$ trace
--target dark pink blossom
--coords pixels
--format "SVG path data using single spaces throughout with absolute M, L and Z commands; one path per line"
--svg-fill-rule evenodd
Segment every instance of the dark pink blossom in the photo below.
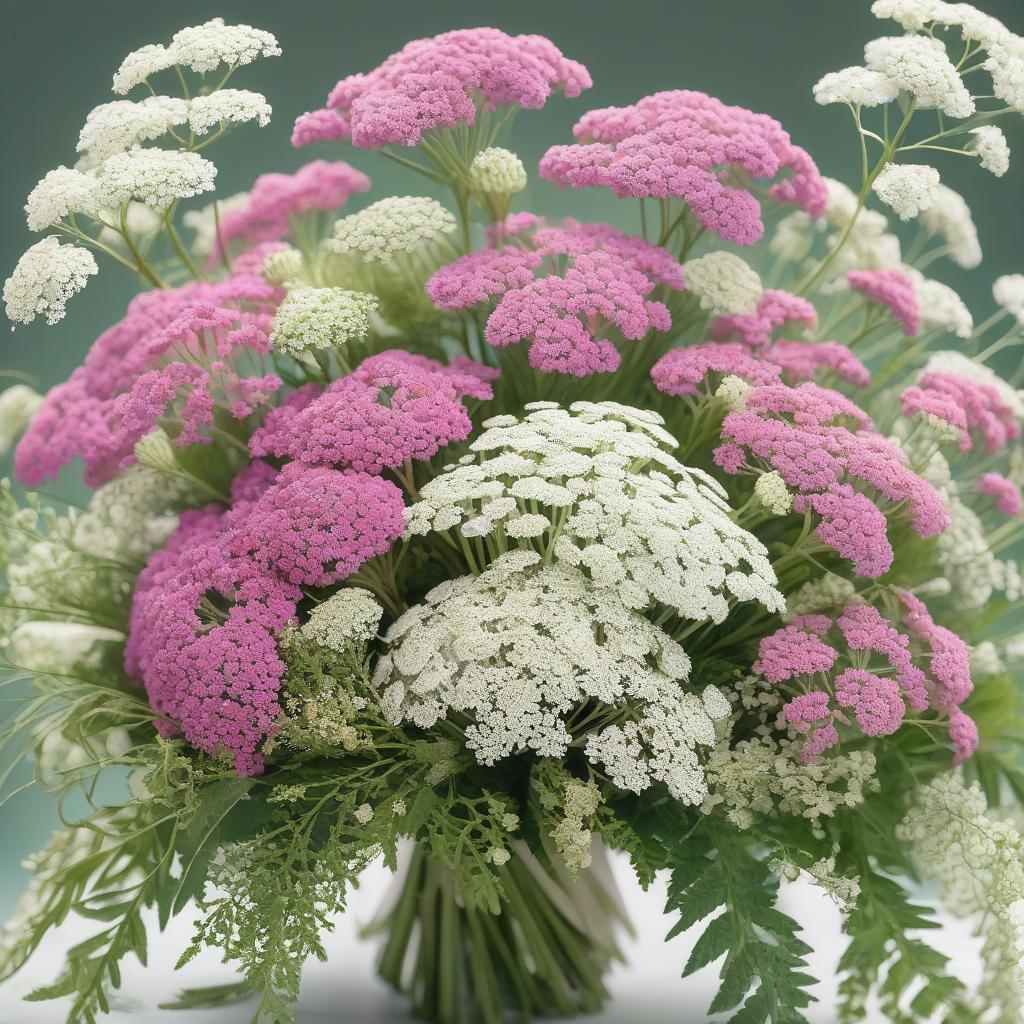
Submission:
M 962 408 L 968 431 L 978 431 L 983 437 L 988 453 L 994 453 L 1004 449 L 1010 442 L 1021 438 L 1021 428 L 1015 412 L 1004 400 L 998 389 L 992 384 L 947 372 L 930 371 L 923 374 L 920 382 L 923 388 L 945 395 L 948 400 Z
M 887 307 L 908 337 L 917 334 L 920 323 L 920 310 L 916 291 L 912 280 L 908 274 L 898 268 L 851 270 L 846 275 L 846 279 L 852 289 L 861 293 L 870 301 Z
M 953 764 L 958 766 L 968 760 L 975 752 L 979 744 L 979 734 L 977 726 L 973 719 L 959 707 L 952 707 L 949 711 L 949 725 L 950 739 L 954 748 Z
M 834 341 L 808 342 L 789 340 L 779 340 L 763 349 L 762 354 L 764 359 L 780 367 L 784 372 L 789 382 L 814 381 L 820 372 L 831 372 L 841 379 L 858 387 L 866 387 L 870 382 L 870 372 L 861 360 L 847 347 Z
M 1001 474 L 991 472 L 982 474 L 976 486 L 978 492 L 992 499 L 997 509 L 1004 514 L 1010 517 L 1015 517 L 1021 514 L 1022 508 L 1022 499 L 1020 490 L 1013 482 Z
M 838 655 L 834 649 L 822 641 L 815 631 L 804 628 L 794 622 L 763 638 L 759 645 L 759 656 L 752 669 L 771 683 L 777 683 L 794 677 L 829 671 L 835 663 Z
M 864 734 L 870 736 L 890 735 L 896 732 L 902 724 L 906 713 L 906 706 L 900 695 L 899 687 L 895 680 L 878 676 L 865 670 L 849 668 L 835 678 L 836 702 L 839 706 L 853 711 L 857 722 Z
M 493 27 L 449 31 L 438 36 L 412 41 L 369 73 L 355 74 L 339 81 L 328 97 L 326 110 L 303 115 L 296 124 L 293 140 L 297 146 L 313 141 L 346 138 L 359 148 L 393 145 L 416 146 L 425 133 L 462 124 L 475 124 L 480 108 L 520 107 L 539 110 L 556 90 L 571 98 L 592 85 L 588 71 L 580 64 L 564 57 L 554 44 L 540 35 L 511 36 Z
M 790 324 L 800 324 L 813 331 L 819 322 L 814 305 L 806 299 L 781 290 L 765 289 L 755 311 L 750 313 L 721 315 L 714 318 L 709 327 L 710 337 L 716 340 L 739 340 L 756 347 L 769 344 L 776 330 Z
M 931 388 L 921 388 L 912 385 L 903 390 L 900 396 L 903 416 L 909 418 L 918 415 L 934 417 L 948 424 L 958 432 L 960 450 L 965 451 L 973 448 L 973 442 L 969 432 L 966 413 L 963 406 L 953 397 L 943 391 Z
M 761 359 L 744 346 L 737 343 L 719 343 L 709 342 L 672 350 L 655 363 L 651 371 L 651 377 L 658 390 L 672 395 L 697 394 L 699 385 L 712 374 L 737 376 L 750 383 L 767 384 L 779 381 L 780 371 L 777 365 Z

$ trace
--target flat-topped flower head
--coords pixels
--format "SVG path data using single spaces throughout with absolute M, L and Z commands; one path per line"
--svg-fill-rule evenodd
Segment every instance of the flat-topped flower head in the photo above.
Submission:
M 225 243 L 238 239 L 253 243 L 280 240 L 290 231 L 291 218 L 309 213 L 334 211 L 344 205 L 352 194 L 369 190 L 370 182 L 366 175 L 342 161 L 332 162 L 317 160 L 305 165 L 293 174 L 267 173 L 257 178 L 249 194 L 247 202 L 239 208 L 222 212 L 220 236 Z
M 270 105 L 262 94 L 253 91 L 226 88 L 218 90 L 210 94 L 197 96 L 188 103 L 188 125 L 196 135 L 204 135 L 220 125 L 255 121 L 262 127 L 269 124 L 272 110 Z
M 564 187 L 608 186 L 619 197 L 683 199 L 701 225 L 724 238 L 745 246 L 755 243 L 763 232 L 759 202 L 749 190 L 724 183 L 725 175 L 770 179 L 786 168 L 792 175 L 773 186 L 773 193 L 780 202 L 793 202 L 817 217 L 824 211 L 826 196 L 823 180 L 809 156 L 793 143 L 775 119 L 734 106 L 729 106 L 706 94 L 681 90 L 653 94 L 628 107 L 612 107 L 589 112 L 573 127 L 578 144 L 551 147 L 540 162 L 540 177 Z
M 863 362 L 846 346 L 832 341 L 810 342 L 782 339 L 762 349 L 758 353 L 763 359 L 777 365 L 788 383 L 796 384 L 807 381 L 815 381 L 833 375 L 841 380 L 859 387 L 866 387 L 871 379 L 870 372 Z
M 484 422 L 485 431 L 469 445 L 472 453 L 421 488 L 421 500 L 409 509 L 409 534 L 450 531 L 498 545 L 509 540 L 533 551 L 538 544 L 558 563 L 579 568 L 599 587 L 613 589 L 630 608 L 664 605 L 682 618 L 723 621 L 733 600 L 757 600 L 772 611 L 783 607 L 764 548 L 756 538 L 732 522 L 722 490 L 706 473 L 682 466 L 669 452 L 674 445 L 656 414 L 609 402 L 576 402 L 567 410 L 548 403 L 532 403 L 523 419 L 503 415 Z
M 509 35 L 493 27 L 456 30 L 409 43 L 370 72 L 352 75 L 340 81 L 330 93 L 325 107 L 334 114 L 328 134 L 327 118 L 321 113 L 316 138 L 308 134 L 309 114 L 302 119 L 303 129 L 296 142 L 349 139 L 359 149 L 390 145 L 417 146 L 424 134 L 463 124 L 474 125 L 481 111 L 507 107 L 540 109 L 557 90 L 572 99 L 592 83 L 585 67 L 563 56 L 554 43 L 538 35 Z
M 603 224 L 586 225 L 570 220 L 559 226 L 532 225 L 532 236 L 523 231 L 518 239 L 526 248 L 510 245 L 468 254 L 439 269 L 426 284 L 427 294 L 440 309 L 463 309 L 492 298 L 498 299 L 486 322 L 485 339 L 496 348 L 528 342 L 530 365 L 539 370 L 580 377 L 616 370 L 622 359 L 615 338 L 638 342 L 650 332 L 668 330 L 672 320 L 665 304 L 647 298 L 659 282 L 681 290 L 684 279 L 679 265 L 666 250 Z
M 746 346 L 739 343 L 702 343 L 672 350 L 655 363 L 650 376 L 659 390 L 672 395 L 697 395 L 711 375 L 732 376 L 752 384 L 766 384 L 778 381 L 782 374 L 777 364 L 761 358 Z
M 99 273 L 96 261 L 89 250 L 77 246 L 61 244 L 56 236 L 49 236 L 33 245 L 22 255 L 12 273 L 4 282 L 3 297 L 7 318 L 14 324 L 29 324 L 38 316 L 43 316 L 48 324 L 52 325 L 64 318 L 67 301 L 85 286 L 89 277 Z
M 702 307 L 716 314 L 746 314 L 754 311 L 763 293 L 763 289 L 759 275 L 742 258 L 723 250 L 717 250 L 704 256 L 689 260 L 683 266 L 686 289 L 698 296 Z
M 466 718 L 465 741 L 481 764 L 491 764 L 525 749 L 545 757 L 563 757 L 573 739 L 572 713 L 594 700 L 614 708 L 630 708 L 629 725 L 610 724 L 588 730 L 586 753 L 589 761 L 604 768 L 617 786 L 638 793 L 661 781 L 675 798 L 687 804 L 700 804 L 707 792 L 697 750 L 715 743 L 715 720 L 728 715 L 728 701 L 712 686 L 700 694 L 687 692 L 681 687 L 691 668 L 685 652 L 667 634 L 621 602 L 613 591 L 596 589 L 581 571 L 562 565 L 544 565 L 535 551 L 505 553 L 480 575 L 446 581 L 396 621 L 386 635 L 390 650 L 379 660 L 374 678 L 391 721 L 429 728 L 451 713 Z
M 402 255 L 414 252 L 421 244 L 448 234 L 455 230 L 456 222 L 454 216 L 436 200 L 428 197 L 412 196 L 394 196 L 377 201 L 359 212 L 345 217 L 336 222 L 329 245 L 332 250 L 339 253 L 353 253 L 366 262 L 387 263 Z
M 918 221 L 928 234 L 941 237 L 944 241 L 951 259 L 964 269 L 973 269 L 982 262 L 982 253 L 975 224 L 969 206 L 960 194 L 940 183 L 935 200 L 918 215 Z
M 342 349 L 346 344 L 366 338 L 371 328 L 371 315 L 379 304 L 375 295 L 338 288 L 299 287 L 291 289 L 277 310 L 269 340 L 274 350 L 294 357 L 313 350 Z
M 1024 327 L 1024 274 L 1001 275 L 993 284 L 993 297 L 998 305 L 1017 320 L 1020 325 Z
M 935 329 L 950 332 L 961 338 L 969 338 L 974 328 L 973 316 L 961 297 L 950 287 L 941 282 L 927 278 L 914 268 L 904 266 L 904 271 L 911 277 L 918 299 L 921 327 L 926 330 Z
M 865 63 L 869 69 L 880 73 L 904 91 L 910 94 L 920 108 L 936 108 L 948 116 L 961 119 L 968 117 L 975 112 L 975 104 L 968 89 L 940 40 L 925 35 L 908 35 L 874 39 L 865 46 Z
M 223 18 L 216 17 L 200 25 L 183 29 L 176 33 L 168 45 L 150 44 L 130 53 L 123 61 L 113 80 L 113 92 L 124 95 L 134 87 L 145 82 L 153 75 L 177 65 L 205 75 L 221 66 L 234 68 L 251 63 L 260 58 L 280 55 L 281 51 L 276 39 L 271 33 L 242 24 L 234 25 L 226 24 Z
M 153 95 L 138 101 L 117 100 L 95 107 L 88 115 L 80 134 L 76 149 L 82 155 L 79 167 L 97 167 L 110 156 L 130 149 L 137 145 L 158 139 L 167 134 L 170 129 L 186 123 L 189 118 L 189 101 L 176 97 Z
M 987 58 L 983 66 L 991 75 L 994 95 L 1019 112 L 1024 112 L 1024 44 L 1019 37 L 1009 36 L 1002 41 L 989 46 Z
M 781 290 L 765 289 L 753 312 L 736 315 L 724 315 L 716 317 L 710 325 L 709 334 L 714 340 L 731 340 L 736 338 L 752 346 L 768 345 L 777 330 L 791 324 L 800 324 L 812 330 L 818 325 L 817 312 L 813 304 L 805 298 Z
M 816 102 L 822 105 L 840 103 L 863 107 L 873 107 L 891 102 L 898 97 L 901 88 L 879 71 L 860 66 L 851 66 L 825 75 L 815 84 L 813 92 Z
M 213 190 L 217 169 L 212 163 L 194 152 L 136 147 L 127 151 L 114 154 L 103 162 L 96 175 L 96 199 L 103 208 L 116 208 L 134 198 L 162 212 L 177 200 L 193 197 Z
M 1006 516 L 1015 517 L 1021 514 L 1024 504 L 1019 487 L 1012 481 L 1001 474 L 991 472 L 982 474 L 977 483 L 977 491 L 991 499 L 995 507 Z
M 15 384 L 0 391 L 0 457 L 6 456 L 14 442 L 26 429 L 44 404 L 44 398 L 32 388 L 23 384 Z
M 322 647 L 341 653 L 351 650 L 354 644 L 367 642 L 376 635 L 384 610 L 371 593 L 361 587 L 348 587 L 342 589 L 313 608 L 306 621 L 298 630 L 302 637 Z
M 1005 175 L 1010 165 L 1010 149 L 1004 133 L 997 125 L 985 125 L 971 130 L 971 134 L 974 138 L 968 147 L 968 151 L 976 153 L 983 168 L 998 177 Z
M 268 415 L 249 443 L 253 455 L 288 458 L 314 465 L 336 466 L 371 473 L 400 468 L 408 460 L 428 460 L 446 445 L 466 438 L 473 427 L 462 401 L 469 397 L 485 400 L 492 396 L 490 383 L 498 374 L 494 369 L 460 359 L 449 366 L 399 349 L 369 357 L 352 373 L 328 385 L 322 392 L 315 384 L 297 390 Z
M 870 270 L 853 270 L 846 273 L 846 281 L 853 290 L 863 294 L 868 301 L 887 307 L 906 335 L 912 336 L 917 333 L 920 323 L 920 308 L 913 279 L 902 270 L 895 267 Z
M 101 211 L 101 203 L 98 197 L 97 182 L 93 174 L 61 166 L 50 171 L 40 180 L 29 195 L 24 206 L 28 227 L 33 231 L 41 231 L 56 224 L 71 215 L 82 215 L 92 218 L 97 217 Z
M 874 181 L 872 187 L 878 197 L 904 221 L 912 219 L 931 206 L 939 199 L 940 172 L 928 165 L 888 163 Z

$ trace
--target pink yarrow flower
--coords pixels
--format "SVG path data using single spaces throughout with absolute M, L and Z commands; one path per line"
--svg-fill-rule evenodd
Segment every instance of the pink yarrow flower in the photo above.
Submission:
M 1011 518 L 1020 515 L 1023 507 L 1021 493 L 1018 487 L 1006 477 L 997 473 L 990 472 L 982 474 L 976 486 L 978 492 L 992 499 L 997 509 Z
M 1015 412 L 1003 399 L 996 387 L 991 384 L 949 372 L 929 371 L 921 376 L 920 385 L 926 390 L 944 395 L 950 403 L 960 407 L 968 432 L 978 432 L 983 439 L 988 453 L 993 454 L 1007 447 L 1009 443 L 1021 437 L 1021 427 Z M 967 443 L 966 448 L 972 447 L 973 443 Z
M 846 275 L 846 279 L 852 289 L 861 293 L 870 301 L 887 307 L 908 337 L 917 334 L 920 324 L 920 308 L 914 284 L 908 274 L 898 268 L 850 270 Z
M 721 315 L 714 318 L 709 327 L 710 338 L 717 340 L 738 340 L 755 347 L 768 345 L 777 330 L 789 324 L 801 324 L 809 330 L 814 330 L 818 322 L 817 312 L 813 304 L 803 298 L 781 290 L 766 289 L 759 301 L 756 309 L 753 313 Z
M 939 420 L 953 428 L 953 435 L 959 438 L 958 446 L 961 451 L 969 450 L 974 446 L 970 434 L 965 409 L 954 397 L 944 391 L 931 388 L 921 388 L 913 385 L 906 388 L 900 395 L 902 414 L 906 419 L 918 415 Z
M 672 91 L 653 94 L 631 106 L 590 111 L 573 127 L 578 144 L 552 146 L 540 161 L 540 176 L 563 187 L 609 186 L 619 197 L 683 199 L 703 227 L 741 245 L 756 243 L 763 231 L 758 200 L 745 188 L 726 185 L 723 179 L 732 171 L 740 177 L 773 178 L 782 169 L 791 168 L 792 178 L 773 187 L 775 198 L 781 202 L 796 202 L 814 216 L 822 216 L 828 198 L 824 183 L 808 153 L 792 144 L 788 134 L 772 118 L 733 106 L 699 92 Z
M 326 109 L 301 116 L 295 125 L 294 144 L 345 138 L 359 149 L 390 145 L 416 146 L 424 134 L 462 124 L 475 125 L 481 109 L 492 110 L 505 107 L 541 108 L 556 90 L 573 99 L 592 84 L 586 67 L 565 57 L 552 42 L 538 35 L 511 36 L 493 27 L 450 31 L 434 37 L 412 41 L 369 73 L 352 75 L 338 82 L 328 97 Z

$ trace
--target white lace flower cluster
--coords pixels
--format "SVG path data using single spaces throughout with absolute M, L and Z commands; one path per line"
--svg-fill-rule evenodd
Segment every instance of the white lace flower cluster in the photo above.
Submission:
M 175 127 L 185 124 L 189 118 L 189 102 L 182 98 L 160 95 L 153 95 L 136 102 L 125 100 L 117 100 L 97 106 L 88 114 L 79 136 L 77 151 L 82 155 L 78 165 L 79 170 L 95 168 L 110 156 L 130 149 L 142 143 L 158 139 Z
M 300 635 L 319 646 L 341 653 L 351 649 L 354 644 L 367 642 L 376 635 L 384 610 L 370 592 L 361 588 L 353 587 L 343 589 L 318 605 L 311 611 L 307 620 L 299 629 Z
M 335 223 L 333 237 L 328 244 L 336 253 L 354 253 L 367 263 L 386 263 L 403 254 L 413 253 L 423 242 L 448 234 L 455 229 L 456 223 L 454 216 L 433 198 L 418 196 L 395 196 L 380 200 L 360 211 L 342 218 Z
M 190 246 L 198 256 L 205 258 L 209 257 L 217 245 L 217 227 L 218 221 L 222 222 L 227 215 L 248 208 L 250 197 L 249 192 L 243 191 L 216 200 L 198 209 L 186 211 L 182 217 L 183 224 L 195 234 Z
M 758 501 L 767 511 L 777 516 L 787 515 L 792 509 L 793 504 L 792 495 L 781 475 L 776 470 L 760 474 L 754 486 L 754 495 Z
M 544 757 L 563 757 L 573 739 L 573 716 L 592 700 L 606 706 L 605 724 L 589 733 L 585 752 L 619 787 L 637 792 L 662 781 L 676 799 L 689 804 L 701 803 L 707 792 L 696 748 L 715 743 L 715 719 L 729 713 L 728 701 L 712 686 L 699 695 L 683 691 L 679 683 L 688 677 L 691 662 L 678 642 L 624 603 L 614 591 L 596 588 L 579 570 L 561 564 L 545 565 L 537 552 L 513 551 L 500 556 L 482 573 L 444 582 L 398 619 L 385 636 L 390 647 L 377 664 L 374 681 L 382 691 L 382 705 L 391 721 L 429 728 L 446 716 L 462 724 L 466 742 L 480 763 L 489 765 L 526 748 Z
M 699 298 L 702 307 L 716 314 L 744 314 L 754 310 L 763 293 L 763 287 L 759 275 L 740 257 L 723 250 L 717 250 L 688 261 L 683 265 L 686 288 Z
M 312 350 L 324 350 L 343 347 L 347 343 L 365 338 L 371 329 L 371 314 L 377 309 L 378 299 L 372 294 L 339 288 L 298 287 L 290 291 L 277 310 L 270 338 L 271 346 L 282 354 L 297 357 Z
M 910 220 L 933 205 L 937 200 L 940 181 L 939 171 L 929 165 L 888 163 L 877 176 L 872 187 L 879 198 L 903 220 Z
M 1000 1020 L 1020 1020 L 1024 1014 L 1024 840 L 1015 824 L 992 817 L 987 808 L 985 797 L 977 783 L 967 788 L 959 777 L 951 774 L 937 778 L 920 789 L 917 801 L 897 829 L 897 838 L 910 845 L 917 860 L 942 884 L 944 901 L 958 916 L 979 916 L 984 923 L 982 954 L 984 969 L 978 996 L 987 1013 L 998 1008 Z
M 783 617 L 785 621 L 790 622 L 801 616 L 836 611 L 844 607 L 856 593 L 856 588 L 850 580 L 827 571 L 821 576 L 808 581 L 795 591 L 787 596 L 787 608 Z
M 11 664 L 27 672 L 66 674 L 81 665 L 98 668 L 102 661 L 102 648 L 104 644 L 124 642 L 124 634 L 113 629 L 80 623 L 36 620 L 22 623 L 11 635 L 6 655 Z
M 222 18 L 216 17 L 200 25 L 183 29 L 175 34 L 169 45 L 149 44 L 127 55 L 113 79 L 113 92 L 123 95 L 158 72 L 178 66 L 189 69 L 199 74 L 206 74 L 221 66 L 232 68 L 251 63 L 260 58 L 280 55 L 281 51 L 276 39 L 271 33 L 242 24 L 227 25 Z
M 993 285 L 993 297 L 998 305 L 1017 320 L 1020 325 L 1024 327 L 1024 274 L 1015 274 L 1011 275 L 1004 275 L 996 279 Z
M 927 278 L 913 267 L 905 266 L 903 271 L 911 277 L 918 302 L 921 326 L 926 330 L 935 329 L 952 332 L 958 337 L 966 339 L 970 337 L 974 326 L 973 316 L 961 297 L 953 289 L 941 282 Z
M 30 387 L 23 384 L 17 384 L 0 391 L 0 457 L 7 454 L 17 439 L 26 429 L 44 402 L 43 397 Z
M 567 410 L 549 402 L 528 403 L 523 420 L 506 414 L 484 421 L 484 432 L 470 444 L 471 453 L 423 486 L 420 500 L 408 510 L 408 533 L 413 535 L 456 530 L 467 551 L 477 537 L 495 554 L 514 547 L 541 552 L 546 560 L 580 568 L 597 587 L 615 592 L 629 608 L 644 609 L 656 604 L 675 611 L 681 619 L 723 621 L 729 613 L 730 599 L 755 600 L 774 612 L 785 607 L 766 550 L 757 538 L 732 522 L 722 488 L 704 471 L 685 467 L 666 451 L 676 445 L 657 414 L 610 402 L 576 402 Z
M 918 221 L 929 235 L 942 237 L 950 258 L 964 269 L 973 269 L 981 263 L 983 255 L 976 226 L 969 206 L 961 195 L 944 184 L 939 184 L 935 200 L 918 215 Z
M 98 273 L 96 261 L 88 250 L 74 245 L 61 245 L 57 237 L 49 236 L 34 244 L 23 254 L 11 275 L 4 283 L 3 294 L 6 314 L 10 322 L 28 324 L 41 314 L 50 326 L 60 321 L 65 315 L 67 301 L 85 286 L 89 277 Z
M 468 179 L 471 188 L 480 193 L 500 195 L 510 195 L 520 192 L 527 187 L 528 180 L 527 173 L 523 164 L 518 155 L 511 151 L 500 147 L 490 147 L 479 152 L 474 158 L 469 168 Z
M 967 148 L 969 152 L 973 152 L 978 155 L 981 166 L 997 177 L 1001 177 L 1008 171 L 1010 163 L 1010 149 L 1004 133 L 998 126 L 986 125 L 971 130 L 971 134 L 974 138 Z
M 901 89 L 910 94 L 921 109 L 936 108 L 948 116 L 955 118 L 968 118 L 975 110 L 974 100 L 940 40 L 924 35 L 906 35 L 880 38 L 868 42 L 865 47 L 865 63 L 868 69 L 879 72 Z
M 895 100 L 899 94 L 899 87 L 882 73 L 862 66 L 852 66 L 825 74 L 813 87 L 813 92 L 816 102 L 822 105 L 837 103 L 844 103 L 862 107 L 872 107 L 881 105 Z

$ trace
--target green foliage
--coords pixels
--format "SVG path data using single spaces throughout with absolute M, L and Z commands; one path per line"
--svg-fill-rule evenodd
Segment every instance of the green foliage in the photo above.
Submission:
M 722 828 L 711 826 L 691 836 L 674 850 L 668 863 L 671 871 L 666 912 L 679 916 L 667 938 L 680 934 L 721 909 L 721 913 L 711 919 L 694 946 L 683 972 L 684 978 L 723 956 L 720 988 L 708 1011 L 712 1013 L 732 1011 L 732 1024 L 797 1024 L 806 1020 L 801 1011 L 813 1001 L 807 989 L 815 980 L 803 971 L 810 948 L 797 936 L 798 924 L 775 908 L 778 881 L 765 860 L 753 850 L 749 841 Z

